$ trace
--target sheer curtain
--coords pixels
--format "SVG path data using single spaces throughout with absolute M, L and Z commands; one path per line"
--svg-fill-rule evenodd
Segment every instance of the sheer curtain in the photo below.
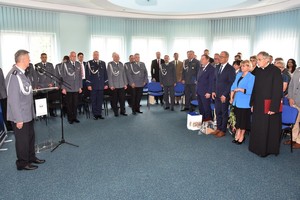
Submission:
M 48 61 L 56 63 L 57 61 L 57 43 L 59 27 L 59 23 L 57 13 L 39 10 L 35 10 L 20 8 L 12 7 L 0 6 L 0 53 L 1 61 L 0 63 L 5 75 L 9 71 L 11 67 L 14 63 L 14 53 L 19 49 L 25 49 L 30 51 L 31 62 L 34 64 L 40 61 L 40 55 L 43 51 L 48 54 Z
M 299 47 L 300 43 L 299 39 L 300 35 L 300 10 L 298 10 L 262 16 L 257 17 L 256 22 L 255 33 L 254 52 L 258 52 L 264 50 L 271 54 L 274 58 L 278 57 L 282 57 L 286 61 L 290 58 L 295 58 L 300 63 L 300 56 Z

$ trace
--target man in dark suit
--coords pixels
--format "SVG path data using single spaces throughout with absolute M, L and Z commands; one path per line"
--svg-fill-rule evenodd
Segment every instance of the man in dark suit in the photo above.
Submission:
M 203 121 L 207 121 L 212 120 L 212 113 L 210 105 L 211 103 L 211 97 L 213 84 L 215 72 L 215 68 L 210 64 L 209 59 L 210 59 L 208 55 L 202 55 L 201 58 L 201 63 L 203 67 L 200 67 L 197 77 L 197 95 L 199 107 L 199 111 L 200 113 L 203 117 Z
M 180 111 L 185 111 L 189 110 L 190 104 L 191 101 L 196 99 L 196 84 L 197 74 L 200 67 L 200 63 L 199 60 L 195 59 L 195 56 L 194 51 L 188 51 L 188 59 L 184 61 L 183 68 L 182 79 L 182 83 L 185 84 L 185 108 Z
M 220 65 L 216 67 L 215 74 L 215 78 L 213 86 L 212 98 L 215 100 L 215 105 L 217 121 L 217 130 L 212 133 L 213 134 L 217 137 L 223 137 L 225 134 L 227 129 L 228 115 L 229 98 L 231 86 L 233 83 L 235 79 L 235 70 L 228 62 L 229 56 L 228 52 L 224 51 L 223 50 L 220 54 Z
M 152 60 L 151 67 L 151 73 L 152 81 L 160 82 L 159 77 L 159 69 L 161 64 L 165 63 L 165 61 L 164 60 L 160 58 L 161 54 L 160 52 L 156 52 L 156 59 Z M 160 103 L 163 104 L 163 98 L 162 96 L 160 97 L 155 97 L 156 103 L 157 105 L 158 103 L 158 98 L 160 98 Z

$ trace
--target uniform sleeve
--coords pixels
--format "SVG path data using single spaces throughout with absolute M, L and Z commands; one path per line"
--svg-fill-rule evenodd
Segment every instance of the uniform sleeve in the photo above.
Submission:
M 86 74 L 85 72 L 86 78 L 86 83 L 87 87 L 90 86 L 91 86 L 91 73 L 89 69 L 90 69 L 89 65 L 90 67 L 90 62 L 87 62 L 86 65 L 85 69 L 86 67 L 86 72 L 85 70 Z M 106 66 L 104 65 L 105 70 L 106 68 Z
M 126 64 L 125 63 L 126 70 L 125 70 L 127 78 L 129 85 L 132 85 L 133 83 L 133 81 L 131 73 L 130 63 Z
M 8 110 L 9 108 L 10 112 L 8 112 L 12 114 L 11 118 L 14 119 L 14 123 L 23 122 L 21 111 L 21 106 L 20 88 L 18 80 L 16 75 L 11 74 L 10 77 L 7 77 L 11 80 L 8 80 L 7 87 L 8 96 L 7 98 L 8 106 Z
M 112 74 L 111 69 L 109 65 L 111 64 L 109 62 L 107 65 L 107 71 L 108 81 L 109 87 L 114 87 L 112 80 Z
M 125 66 L 123 64 L 123 79 L 126 86 L 128 85 L 128 80 L 127 79 Z
M 106 67 L 106 63 L 104 61 L 104 86 L 108 86 L 108 75 Z

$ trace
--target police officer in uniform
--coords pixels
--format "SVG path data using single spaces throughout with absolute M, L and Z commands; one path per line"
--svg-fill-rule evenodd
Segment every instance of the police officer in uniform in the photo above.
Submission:
M 113 61 L 109 62 L 107 66 L 107 71 L 109 86 L 112 92 L 112 106 L 114 113 L 115 117 L 119 117 L 118 106 L 118 102 L 120 106 L 120 114 L 124 116 L 127 116 L 125 109 L 125 91 L 127 88 L 128 81 L 126 76 L 124 67 L 122 63 L 118 61 L 120 59 L 118 54 L 114 52 L 112 55 L 113 59 Z
M 132 91 L 131 99 L 132 107 L 132 114 L 134 115 L 137 113 L 144 113 L 140 111 L 140 102 L 142 97 L 143 91 L 144 86 L 148 83 L 148 75 L 146 67 L 144 63 L 140 61 L 140 56 L 137 52 L 134 56 L 135 63 L 130 63 L 126 65 L 126 73 L 128 80 L 130 87 L 131 85 Z
M 102 115 L 102 107 L 104 95 L 104 90 L 109 88 L 108 87 L 108 80 L 105 61 L 99 60 L 99 52 L 94 50 L 93 55 L 93 60 L 88 61 L 87 64 L 86 82 L 88 90 L 91 91 L 92 111 L 94 118 L 94 120 L 101 119 L 105 119 Z
M 42 53 L 40 59 L 41 57 L 41 62 L 35 64 L 35 68 L 37 73 L 37 88 L 41 88 L 54 87 L 55 85 L 55 81 L 53 78 L 52 74 L 55 74 L 55 71 L 52 63 L 48 62 L 47 61 L 47 55 L 46 53 Z M 53 91 L 49 91 L 48 94 L 47 99 L 48 103 L 50 103 L 56 100 L 57 100 L 57 92 L 59 92 L 55 90 Z M 50 117 L 51 116 L 55 117 L 57 115 L 53 112 L 55 111 L 51 108 L 49 108 L 50 113 Z M 45 98 L 46 96 L 46 94 L 39 94 L 40 98 Z
M 65 83 L 67 84 L 62 84 L 62 93 L 67 96 L 66 97 L 66 102 L 68 122 L 71 124 L 80 122 L 77 118 L 77 112 L 78 96 L 82 91 L 82 81 L 81 68 L 80 63 L 76 61 L 76 53 L 72 50 L 69 57 L 70 61 L 63 64 L 63 66 L 61 70 L 61 76 Z
M 169 56 L 165 54 L 164 59 L 165 62 L 162 64 L 161 65 L 159 73 L 160 79 L 160 83 L 164 90 L 164 96 L 163 94 L 165 105 L 165 109 L 170 109 L 170 105 L 169 98 L 171 99 L 171 111 L 174 111 L 175 97 L 175 90 L 174 88 L 176 84 L 176 68 L 174 64 L 175 63 L 170 62 L 169 64 Z
M 15 54 L 15 58 L 16 66 L 15 64 L 6 77 L 7 97 L 8 104 L 7 113 L 7 119 L 12 122 L 12 126 L 14 131 L 15 137 L 15 142 L 17 158 L 16 164 L 18 170 L 34 170 L 38 168 L 38 166 L 31 163 L 40 164 L 45 163 L 45 160 L 38 159 L 35 154 L 35 137 L 33 121 L 34 117 L 33 97 L 31 81 L 25 74 L 25 70 L 29 65 L 30 58 L 29 57 L 29 52 L 25 50 L 18 50 Z
M 184 61 L 183 68 L 182 79 L 182 83 L 185 84 L 185 108 L 181 111 L 185 111 L 189 110 L 191 100 L 195 100 L 196 98 L 196 80 L 199 68 L 200 68 L 200 61 L 195 58 L 194 51 L 188 51 L 187 56 L 188 54 L 188 59 Z

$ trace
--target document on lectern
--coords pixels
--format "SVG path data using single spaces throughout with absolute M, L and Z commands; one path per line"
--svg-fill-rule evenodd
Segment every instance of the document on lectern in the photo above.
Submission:
M 37 117 L 47 115 L 48 113 L 47 106 L 47 102 L 46 98 L 42 98 L 40 99 L 36 99 L 35 101 L 36 115 Z

